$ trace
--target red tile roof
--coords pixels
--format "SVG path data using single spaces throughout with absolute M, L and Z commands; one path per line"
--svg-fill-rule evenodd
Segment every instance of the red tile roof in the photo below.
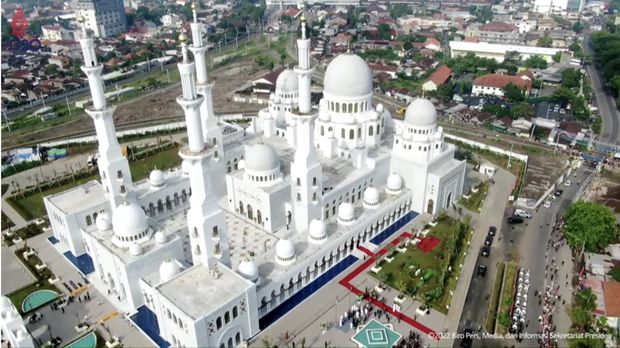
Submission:
M 441 47 L 441 44 L 437 39 L 433 38 L 427 38 L 426 42 L 424 43 L 424 47 L 431 45 L 434 45 L 438 47 Z
M 282 14 L 285 16 L 286 16 L 294 18 L 298 16 L 301 11 L 301 10 L 298 9 L 294 7 L 290 7 Z
M 603 288 L 605 308 L 605 315 L 608 317 L 620 317 L 620 283 L 616 282 L 603 282 Z
M 463 41 L 466 42 L 475 42 L 475 43 L 479 42 L 479 37 L 477 36 L 467 36 L 469 37 L 465 37 Z
M 443 84 L 450 78 L 452 71 L 448 66 L 442 65 L 430 75 L 427 81 L 431 81 L 433 82 L 438 86 Z
M 517 31 L 518 29 L 515 25 L 503 22 L 492 22 L 480 26 L 480 30 L 483 31 L 504 32 L 508 32 Z
M 395 72 L 399 69 L 396 66 L 379 64 L 368 64 L 372 71 L 377 71 L 377 72 L 381 71 L 386 72 Z
M 531 87 L 531 81 L 529 81 L 520 77 L 511 75 L 488 74 L 479 77 L 474 80 L 474 85 L 489 87 L 502 88 L 511 83 L 523 89 L 529 90 Z

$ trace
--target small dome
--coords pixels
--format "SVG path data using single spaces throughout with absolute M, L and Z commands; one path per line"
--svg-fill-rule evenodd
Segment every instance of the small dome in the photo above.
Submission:
M 139 244 L 138 244 L 134 242 L 134 243 L 131 244 L 129 248 L 129 253 L 131 257 L 135 258 L 139 257 L 142 253 L 142 249 Z
M 181 272 L 181 270 L 179 266 L 175 260 L 171 260 L 170 259 L 163 261 L 160 265 L 159 269 L 160 281 L 163 283 L 169 281 Z
M 24 330 L 20 328 L 15 331 L 16 337 L 17 339 L 21 340 L 25 338 L 27 336 Z
M 423 127 L 435 125 L 437 122 L 437 112 L 435 107 L 431 101 L 427 99 L 423 98 L 417 98 L 411 102 L 407 108 L 405 116 L 405 122 L 412 126 L 421 126 Z
M 284 69 L 279 75 L 276 81 L 276 90 L 281 93 L 296 93 L 298 90 L 298 77 L 292 69 Z
M 322 220 L 314 219 L 310 222 L 309 227 L 309 235 L 311 239 L 312 240 L 316 241 L 320 241 L 324 240 L 327 236 L 326 225 L 324 221 Z
M 258 269 L 257 265 L 252 261 L 248 259 L 245 260 L 239 264 L 238 268 L 238 272 L 245 278 L 249 280 L 253 281 L 257 280 L 259 276 Z
M 151 171 L 150 175 L 149 176 L 149 181 L 152 186 L 156 187 L 160 187 L 164 185 L 165 183 L 165 178 L 164 173 L 160 170 L 154 169 L 156 170 Z
M 377 188 L 371 186 L 371 187 L 366 188 L 366 189 L 363 194 L 363 202 L 369 205 L 375 205 L 379 203 L 380 198 L 380 194 Z
M 351 221 L 354 219 L 355 211 L 354 206 L 350 203 L 346 202 L 342 202 L 338 208 L 338 218 L 341 220 L 346 222 Z
M 277 155 L 274 149 L 270 146 L 266 144 L 259 144 L 261 143 L 247 147 L 245 153 L 245 168 L 252 171 L 270 171 L 276 169 L 280 167 L 280 163 Z
M 276 245 L 276 256 L 279 261 L 286 262 L 291 261 L 295 256 L 295 248 L 294 244 L 290 240 L 284 239 L 280 239 Z
M 380 113 L 384 111 L 384 107 L 383 104 L 379 103 L 376 107 L 376 111 Z
M 369 67 L 361 57 L 351 53 L 347 53 L 339 55 L 331 61 L 326 70 L 324 77 L 324 92 L 330 96 L 353 97 L 358 97 L 365 96 L 372 93 L 372 73 Z
M 388 190 L 393 192 L 397 192 L 401 190 L 403 186 L 403 180 L 402 178 L 399 174 L 393 173 L 388 176 L 387 182 L 387 186 L 386 184 Z
M 97 217 L 95 222 L 97 227 L 99 231 L 105 231 L 110 229 L 111 227 L 111 220 L 109 214 L 106 212 L 101 212 Z
M 166 243 L 167 239 L 163 232 L 159 231 L 155 233 L 154 237 L 157 245 L 162 245 Z
M 147 217 L 143 210 L 135 203 L 124 202 L 115 209 L 112 220 L 113 230 L 116 237 L 134 237 L 142 233 L 148 228 Z

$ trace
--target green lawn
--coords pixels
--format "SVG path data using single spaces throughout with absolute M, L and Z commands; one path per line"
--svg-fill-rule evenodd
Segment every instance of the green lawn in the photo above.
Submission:
M 498 263 L 498 267 L 494 283 L 493 290 L 489 304 L 489 307 L 486 320 L 486 331 L 490 333 L 495 333 L 495 324 L 497 316 L 498 304 L 499 306 L 500 293 L 503 279 L 505 267 L 505 263 Z
M 511 322 L 510 315 L 510 311 L 512 307 L 515 284 L 518 271 L 518 265 L 514 262 L 508 262 L 506 264 L 499 306 L 498 317 L 497 333 L 502 334 L 507 334 Z
M 484 182 L 478 187 L 478 191 L 474 193 L 469 193 L 470 197 L 469 199 L 462 197 L 459 203 L 463 205 L 467 209 L 473 212 L 478 212 L 481 208 L 483 204 L 488 191 L 488 182 Z
M 74 182 L 70 182 L 63 185 L 47 189 L 42 192 L 35 191 L 30 195 L 23 198 L 18 195 L 7 198 L 7 202 L 27 220 L 31 220 L 45 215 L 46 213 L 43 201 L 43 197 L 64 191 L 76 186 L 83 184 L 91 180 L 98 179 L 98 175 L 93 175 L 79 179 Z M 130 168 L 133 180 L 136 181 L 146 178 L 153 169 L 156 168 L 163 170 L 180 166 L 182 160 L 178 154 L 178 148 L 173 147 L 166 150 L 154 154 L 147 157 L 130 162 Z
M 3 195 L 7 192 L 9 188 L 9 184 L 1 184 L 1 194 Z
M 410 245 L 405 253 L 397 253 L 393 261 L 389 263 L 383 260 L 380 265 L 382 269 L 378 274 L 370 273 L 385 282 L 393 288 L 410 295 L 414 295 L 429 303 L 437 310 L 443 313 L 447 313 L 446 305 L 450 302 L 449 290 L 453 290 L 459 275 L 459 271 L 456 266 L 461 262 L 467 247 L 466 241 L 470 236 L 468 223 L 462 223 L 442 214 L 437 225 L 431 228 L 430 234 L 438 238 L 442 241 L 431 251 L 427 253 L 422 252 L 417 246 Z M 422 270 L 416 277 L 415 273 L 418 268 Z M 452 271 L 447 271 L 448 265 L 452 265 Z M 461 229 L 465 229 L 460 234 Z

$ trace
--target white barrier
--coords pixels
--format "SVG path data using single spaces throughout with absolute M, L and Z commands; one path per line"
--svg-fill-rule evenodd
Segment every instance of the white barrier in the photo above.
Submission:
M 527 163 L 529 157 L 526 155 L 506 150 L 493 146 L 475 141 L 446 133 L 444 133 L 445 138 L 446 138 L 461 142 L 471 146 L 477 147 L 481 149 L 486 150 L 499 154 L 512 157 L 514 159 Z

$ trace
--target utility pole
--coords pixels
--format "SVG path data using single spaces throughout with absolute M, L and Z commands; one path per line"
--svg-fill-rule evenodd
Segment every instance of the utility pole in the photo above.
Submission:
M 68 101 L 68 98 L 66 94 L 65 96 L 66 104 L 68 109 L 69 115 L 70 116 L 72 115 L 70 105 Z
M 7 117 L 6 113 L 6 109 L 4 107 L 2 110 L 5 120 L 6 125 L 7 124 L 8 129 L 9 133 L 11 131 L 10 124 Z
M 511 148 L 509 154 L 508 162 L 507 167 L 509 170 L 511 167 L 511 160 L 513 149 L 514 143 L 511 143 Z

